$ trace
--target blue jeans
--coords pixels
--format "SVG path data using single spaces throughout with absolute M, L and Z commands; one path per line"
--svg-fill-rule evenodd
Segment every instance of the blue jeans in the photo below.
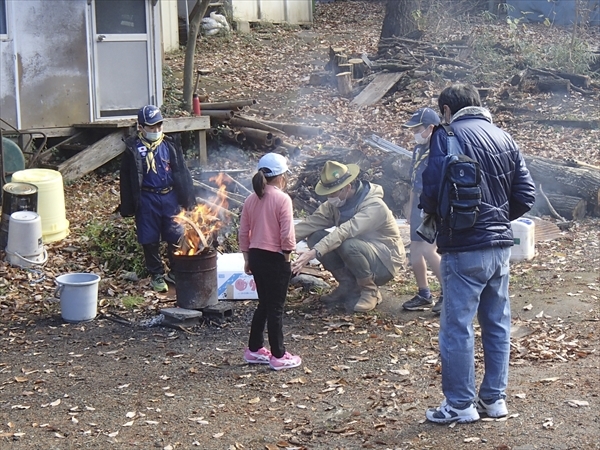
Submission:
M 487 403 L 506 397 L 505 392 L 508 380 L 511 318 L 509 297 L 508 292 L 510 247 L 497 247 L 481 250 L 443 254 L 441 260 L 442 285 L 444 294 L 444 300 L 441 313 L 439 342 L 442 364 L 442 390 L 450 406 L 457 408 L 464 408 L 474 401 L 476 395 L 474 353 L 474 341 L 473 320 L 476 313 L 481 330 L 485 369 L 484 377 L 479 390 L 479 397 Z

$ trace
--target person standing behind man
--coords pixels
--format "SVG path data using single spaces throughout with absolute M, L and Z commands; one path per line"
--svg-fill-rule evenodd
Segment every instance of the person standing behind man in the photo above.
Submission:
M 436 216 L 438 252 L 442 254 L 441 267 L 444 296 L 440 322 L 439 343 L 442 365 L 442 388 L 445 398 L 440 406 L 426 411 L 426 418 L 435 423 L 470 422 L 478 420 L 480 413 L 496 418 L 506 416 L 508 412 L 505 400 L 509 365 L 511 317 L 508 289 L 510 248 L 513 244 L 513 235 L 510 221 L 515 220 L 531 209 L 535 199 L 535 186 L 517 145 L 509 134 L 494 125 L 489 110 L 482 108 L 478 91 L 472 86 L 457 84 L 443 90 L 438 99 L 440 112 L 457 137 L 463 153 L 480 164 L 482 180 L 480 184 L 482 196 L 478 218 L 471 229 L 451 230 L 446 221 Z M 423 192 L 419 200 L 424 212 L 431 215 L 436 215 L 444 159 L 447 153 L 447 134 L 444 128 L 438 127 L 432 136 L 429 163 L 423 174 Z M 484 355 L 484 377 L 477 393 L 475 384 L 474 343 L 473 319 L 477 313 Z
M 320 179 L 315 188 L 315 193 L 327 197 L 327 201 L 321 204 L 314 213 L 296 225 L 295 229 L 297 241 L 306 238 L 310 251 L 302 253 L 293 264 L 292 269 L 294 273 L 299 273 L 303 266 L 316 257 L 326 269 L 330 271 L 338 283 L 338 287 L 331 293 L 320 298 L 322 302 L 332 304 L 344 302 L 356 312 L 364 312 L 372 310 L 383 300 L 378 287 L 390 281 L 404 264 L 405 252 L 399 230 L 392 213 L 383 200 L 383 190 L 381 186 L 357 179 L 361 169 L 355 164 L 345 165 L 335 161 L 327 161 L 321 172 Z M 336 227 L 330 232 L 326 230 L 331 227 Z
M 287 183 L 286 176 L 288 169 L 286 158 L 276 153 L 268 153 L 259 160 L 257 173 L 253 176 L 252 183 L 254 191 L 244 202 L 238 235 L 240 249 L 243 254 L 245 263 L 244 268 L 245 274 L 253 274 L 259 298 L 258 306 L 253 315 L 248 346 L 244 352 L 244 360 L 250 364 L 269 364 L 272 369 L 279 370 L 301 366 L 301 358 L 286 351 L 284 344 L 283 325 L 284 307 L 291 274 L 290 256 L 296 245 L 293 222 L 293 210 L 291 198 L 284 192 Z M 264 334 L 265 324 L 267 328 L 270 351 L 264 347 Z
M 185 163 L 181 145 L 172 138 L 163 134 L 163 118 L 159 109 L 153 105 L 148 105 L 141 108 L 138 113 L 137 134 L 125 140 L 126 149 L 123 153 L 120 172 L 120 202 L 119 211 L 122 217 L 135 216 L 137 237 L 143 249 L 146 268 L 151 276 L 151 287 L 158 292 L 167 292 L 164 267 L 160 254 L 160 240 L 168 242 L 168 255 L 170 259 L 184 230 L 172 218 L 179 213 L 181 208 L 190 209 L 196 205 L 192 176 Z
M 418 311 L 427 309 L 433 306 L 432 311 L 436 314 L 440 312 L 443 300 L 443 293 L 434 305 L 427 278 L 427 263 L 441 285 L 440 262 L 440 256 L 436 251 L 436 245 L 428 243 L 419 236 L 416 231 L 422 221 L 419 205 L 419 197 L 423 189 L 422 174 L 428 163 L 431 137 L 434 129 L 441 122 L 438 114 L 430 108 L 421 108 L 415 112 L 409 120 L 402 126 L 410 129 L 414 134 L 414 138 L 417 145 L 413 151 L 411 167 L 411 189 L 409 201 L 410 249 L 410 259 L 413 272 L 417 282 L 418 292 L 413 298 L 402 305 L 404 309 L 411 311 Z

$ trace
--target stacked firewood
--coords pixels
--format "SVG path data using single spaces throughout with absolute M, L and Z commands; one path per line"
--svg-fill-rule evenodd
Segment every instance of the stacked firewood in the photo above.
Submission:
M 298 146 L 290 142 L 288 138 L 297 137 L 309 137 L 321 135 L 323 128 L 299 124 L 268 121 L 251 116 L 247 112 L 249 108 L 257 103 L 253 98 L 248 100 L 236 100 L 208 103 L 201 103 L 201 115 L 209 116 L 211 121 L 210 135 L 215 138 L 221 138 L 231 142 L 245 149 L 264 152 L 275 151 L 293 157 L 297 155 L 300 150 Z

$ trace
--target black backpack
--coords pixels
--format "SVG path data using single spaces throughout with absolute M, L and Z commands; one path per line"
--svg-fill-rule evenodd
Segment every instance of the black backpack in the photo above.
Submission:
M 477 220 L 481 203 L 481 173 L 479 163 L 462 153 L 462 149 L 457 138 L 449 125 L 442 124 L 447 134 L 447 155 L 444 160 L 442 171 L 443 176 L 438 195 L 438 209 L 437 214 L 443 225 L 447 226 L 452 230 L 463 230 L 473 227 Z

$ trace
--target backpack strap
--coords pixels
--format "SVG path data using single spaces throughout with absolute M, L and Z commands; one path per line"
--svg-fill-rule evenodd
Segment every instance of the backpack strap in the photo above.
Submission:
M 446 142 L 447 146 L 447 155 L 458 155 L 463 154 L 462 148 L 457 138 L 450 125 L 445 124 L 441 124 L 447 134 L 447 138 Z

